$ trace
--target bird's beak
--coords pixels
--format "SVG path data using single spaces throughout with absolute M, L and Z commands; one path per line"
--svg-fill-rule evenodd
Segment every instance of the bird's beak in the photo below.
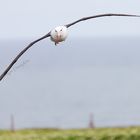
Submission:
M 56 45 L 60 42 L 61 38 L 61 35 L 59 34 L 57 34 L 55 44 Z
M 57 40 L 59 43 L 61 36 L 60 34 L 57 34 Z

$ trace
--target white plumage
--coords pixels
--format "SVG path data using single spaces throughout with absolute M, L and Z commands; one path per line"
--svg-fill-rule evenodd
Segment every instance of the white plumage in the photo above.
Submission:
M 65 26 L 59 26 L 57 27 L 52 30 L 51 29 L 50 36 L 51 36 L 50 38 L 54 43 L 55 41 L 55 45 L 56 45 L 60 42 L 65 41 L 68 35 L 68 28 Z

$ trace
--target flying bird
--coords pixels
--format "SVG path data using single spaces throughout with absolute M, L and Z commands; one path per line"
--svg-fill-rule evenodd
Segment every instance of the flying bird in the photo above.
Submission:
M 40 41 L 49 37 L 50 37 L 51 41 L 53 41 L 55 44 L 56 45 L 63 41 L 65 41 L 68 35 L 68 28 L 75 24 L 80 22 L 83 21 L 95 18 L 103 17 L 112 16 L 121 16 L 125 17 L 123 16 L 128 17 L 140 17 L 140 15 L 136 15 L 124 14 L 112 14 L 108 13 L 110 14 L 103 14 L 91 16 L 82 18 L 73 22 L 72 23 L 61 26 L 59 26 L 55 28 L 50 31 L 45 35 L 40 38 L 35 40 L 32 42 L 21 51 L 13 60 L 8 66 L 5 70 L 0 76 L 0 81 L 5 77 L 8 72 L 18 60 L 24 53 L 36 43 Z

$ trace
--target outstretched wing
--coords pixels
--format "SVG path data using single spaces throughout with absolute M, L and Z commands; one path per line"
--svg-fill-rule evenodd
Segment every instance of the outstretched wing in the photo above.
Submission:
M 36 43 L 50 36 L 50 31 L 49 33 L 42 37 L 30 43 L 26 48 L 21 51 L 9 65 L 6 69 L 0 76 L 0 82 L 8 72 L 17 61 L 26 51 Z M 135 15 L 123 14 L 102 14 L 100 15 L 96 15 L 88 17 L 85 17 L 78 20 L 69 24 L 65 25 L 67 28 L 79 22 L 94 18 L 102 17 L 109 16 L 120 16 L 135 17 L 140 17 L 139 15 Z
M 136 15 L 124 14 L 114 14 L 108 13 L 110 14 L 103 14 L 91 16 L 82 18 L 73 22 L 64 26 L 68 27 L 67 28 L 79 22 L 87 20 L 94 18 L 104 17 L 109 16 L 120 16 L 133 17 L 140 17 L 140 15 Z
M 5 70 L 0 76 L 0 82 L 8 72 L 17 61 L 24 53 L 36 43 L 50 36 L 50 31 L 49 33 L 38 39 L 32 42 L 19 53 L 15 58 L 14 60 L 13 58 L 13 60 Z

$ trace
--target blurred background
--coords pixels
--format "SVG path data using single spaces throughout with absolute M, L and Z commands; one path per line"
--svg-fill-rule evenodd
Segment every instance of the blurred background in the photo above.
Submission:
M 26 54 L 25 53 L 0 84 L 0 129 L 9 129 L 10 127 L 21 128 L 43 127 L 62 128 L 74 128 L 123 126 L 140 125 L 140 104 L 139 100 L 140 96 L 140 38 L 140 18 L 124 17 L 106 17 L 104 18 L 92 19 L 75 25 L 70 28 L 68 39 L 64 42 L 56 46 L 51 42 L 49 38 L 40 42 L 32 47 Z M 115 13 L 136 14 L 140 15 L 140 1 L 124 0 L 119 0 L 115 1 L 109 0 L 104 1 L 100 0 L 85 0 L 87 1 L 76 0 L 67 1 L 61 0 L 57 1 L 53 0 L 26 0 L 22 1 L 16 0 L 1 0 L 0 9 L 0 16 L 1 20 L 0 27 L 0 73 L 2 73 L 15 56 L 27 45 L 32 41 L 44 35 L 57 25 L 64 25 L 86 16 L 107 13 Z

